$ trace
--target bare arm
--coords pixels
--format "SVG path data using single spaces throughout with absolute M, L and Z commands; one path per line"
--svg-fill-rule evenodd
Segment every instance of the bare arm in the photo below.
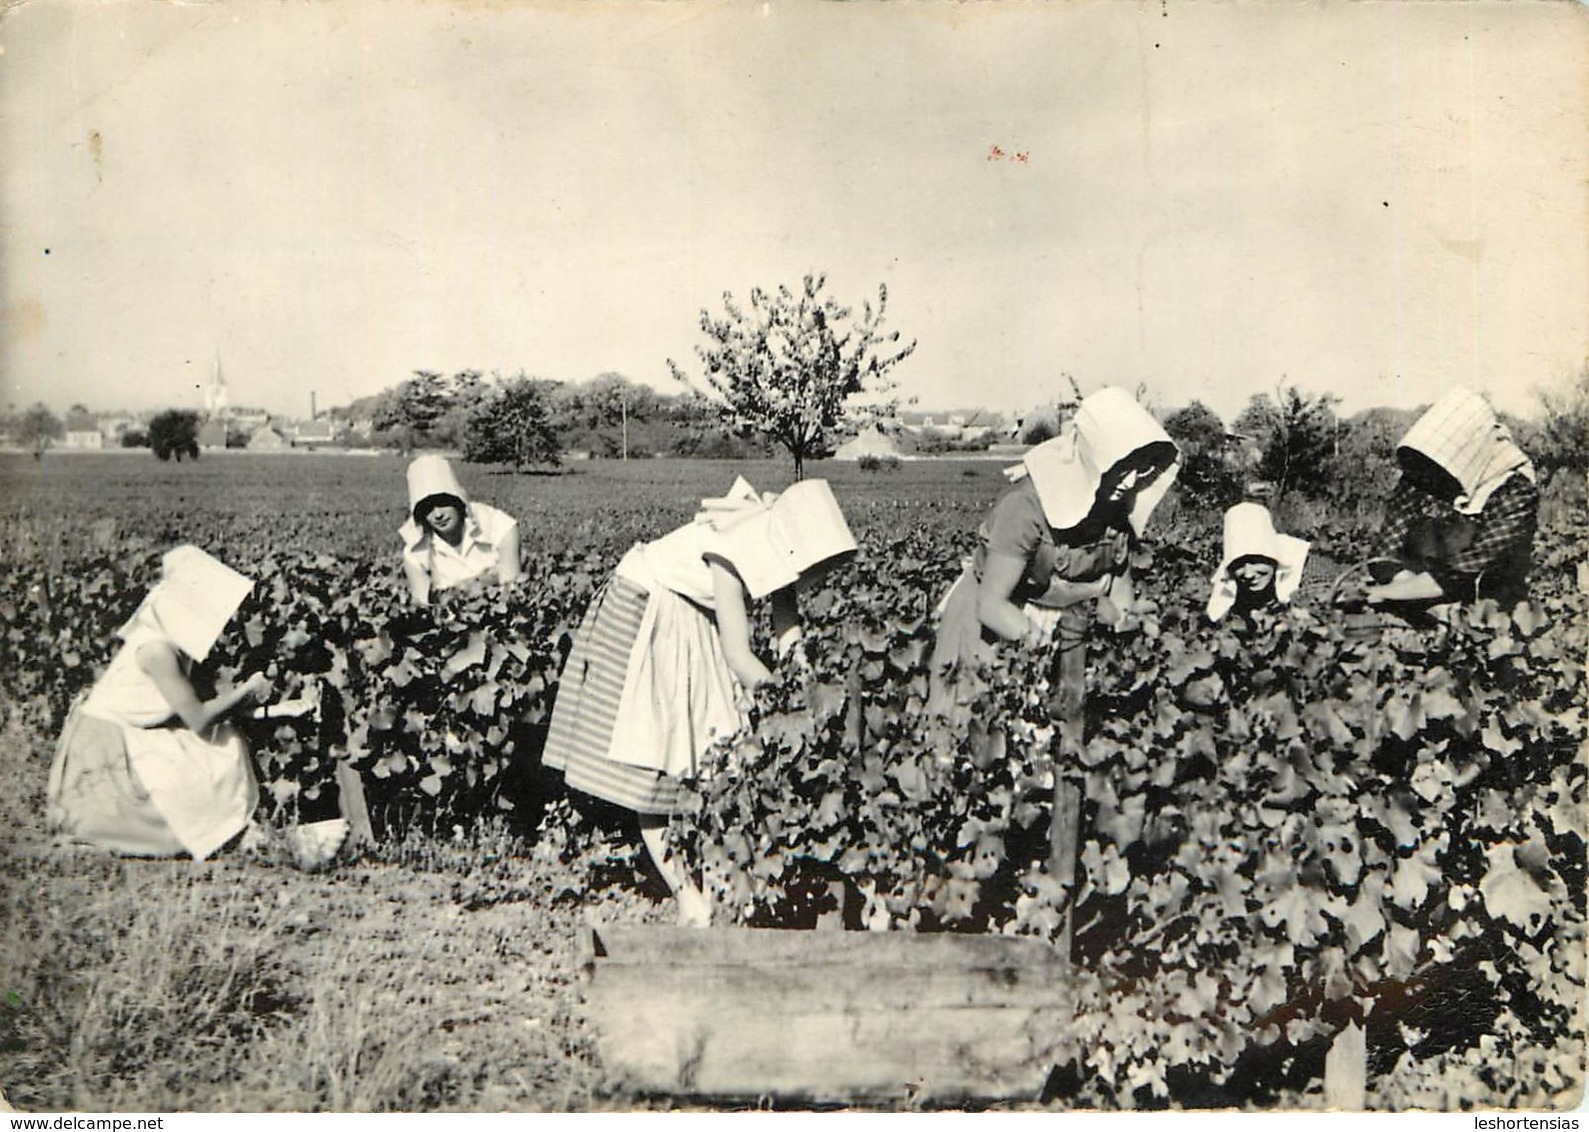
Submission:
M 510 584 L 518 581 L 522 576 L 518 528 L 515 523 L 507 531 L 497 544 L 498 564 L 497 571 L 500 582 Z
M 771 678 L 771 672 L 753 652 L 750 645 L 750 630 L 744 585 L 736 574 L 721 562 L 713 560 L 708 563 L 712 579 L 717 623 L 726 661 L 737 679 L 748 690 Z
M 1433 600 L 1446 596 L 1444 589 L 1432 575 L 1423 571 L 1401 570 L 1387 584 L 1367 587 L 1365 593 L 1369 602 L 1375 604 L 1384 602 Z
M 140 669 L 148 675 L 185 726 L 196 733 L 202 733 L 220 718 L 248 699 L 264 700 L 271 692 L 270 681 L 261 673 L 256 673 L 247 680 L 208 701 L 201 701 L 181 668 L 176 651 L 165 643 L 151 641 L 139 647 L 136 656 Z
M 1048 608 L 1064 608 L 1088 600 L 1101 597 L 1110 590 L 1111 575 L 1104 575 L 1092 581 L 1078 582 L 1056 577 L 1051 580 L 1048 588 L 1036 603 Z
M 1026 569 L 1025 560 L 1014 556 L 990 553 L 986 558 L 978 591 L 978 617 L 984 626 L 1005 640 L 1038 639 L 1042 633 L 1040 629 L 1011 599 Z
M 429 571 L 423 565 L 405 556 L 403 566 L 411 597 L 416 605 L 427 605 L 430 587 Z

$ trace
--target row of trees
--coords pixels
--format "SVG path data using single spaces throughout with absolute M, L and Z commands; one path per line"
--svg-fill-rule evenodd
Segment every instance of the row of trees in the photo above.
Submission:
M 432 445 L 460 448 L 467 459 L 524 466 L 557 462 L 562 449 L 581 449 L 600 454 L 747 455 L 774 446 L 789 452 L 798 478 L 808 460 L 830 454 L 838 430 L 862 393 L 882 398 L 893 390 L 888 373 L 915 348 L 883 328 L 887 291 L 880 286 L 875 304 L 866 302 L 858 315 L 824 292 L 825 277 L 808 274 L 799 289 L 751 290 L 748 307 L 725 294 L 721 316 L 703 310 L 700 325 L 707 342 L 696 350 L 701 370 L 697 381 L 670 358 L 667 364 L 684 391 L 670 396 L 609 373 L 582 384 L 565 385 L 525 375 L 489 380 L 473 369 L 450 376 L 425 370 L 353 411 L 367 409 L 379 439 L 404 449 Z
M 737 438 L 721 424 L 717 409 L 702 396 L 691 393 L 670 396 L 610 372 L 583 383 L 566 384 L 527 375 L 485 377 L 480 371 L 468 370 L 449 376 L 427 370 L 341 413 L 354 418 L 368 416 L 372 427 L 371 442 L 407 451 L 425 446 L 460 449 L 467 459 L 522 467 L 557 463 L 564 451 L 585 451 L 598 456 L 700 455 L 741 457 L 765 454 L 763 446 Z
M 429 446 L 458 448 L 468 460 L 526 466 L 557 463 L 564 449 L 603 455 L 748 456 L 772 447 L 788 451 L 799 479 L 808 460 L 831 454 L 840 428 L 858 409 L 886 417 L 899 408 L 891 373 L 916 347 L 884 327 L 888 294 L 885 285 L 856 312 L 825 292 L 825 276 L 812 274 L 797 288 L 751 289 L 747 306 L 725 292 L 721 312 L 701 311 L 697 377 L 668 358 L 668 368 L 684 390 L 671 396 L 609 373 L 582 384 L 562 384 L 521 373 L 506 379 L 469 369 L 450 376 L 423 370 L 396 386 L 340 412 L 350 419 L 368 414 L 377 441 L 407 450 Z M 1413 418 L 1412 412 L 1375 409 L 1344 420 L 1337 414 L 1338 398 L 1282 384 L 1274 394 L 1256 395 L 1229 426 L 1199 401 L 1165 415 L 1166 427 L 1184 448 L 1184 488 L 1215 503 L 1238 495 L 1254 476 L 1272 484 L 1277 497 L 1360 493 L 1393 457 L 1395 442 Z M 1589 462 L 1589 369 L 1587 363 L 1567 392 L 1543 396 L 1540 422 L 1513 420 L 1514 432 L 1547 476 L 1565 468 L 1582 473 Z M 149 444 L 161 458 L 197 456 L 197 415 L 173 409 L 150 422 Z M 46 407 L 36 404 L 11 424 L 14 437 L 40 455 L 63 428 Z M 1082 397 L 1076 379 L 1062 373 L 1069 391 L 1056 402 L 1053 419 L 1030 419 L 1020 439 L 1035 444 L 1053 434 Z
M 197 439 L 199 422 L 198 413 L 186 410 L 165 410 L 150 419 L 147 430 L 130 429 L 120 435 L 122 447 L 150 447 L 162 461 L 174 457 L 179 461 L 185 456 L 197 460 L 199 453 Z M 68 426 L 43 403 L 36 403 L 3 422 L 13 442 L 31 452 L 35 460 L 41 459 L 50 446 L 65 435 Z M 69 415 L 80 412 L 80 406 L 74 406 Z

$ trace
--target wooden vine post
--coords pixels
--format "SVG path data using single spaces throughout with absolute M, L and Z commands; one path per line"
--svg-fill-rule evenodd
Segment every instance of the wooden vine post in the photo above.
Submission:
M 1065 886 L 1067 895 L 1062 924 L 1056 944 L 1061 954 L 1067 957 L 1071 954 L 1082 792 L 1078 778 L 1074 777 L 1081 765 L 1084 740 L 1085 713 L 1086 645 L 1090 618 L 1077 606 L 1062 611 L 1058 628 L 1055 659 L 1051 675 L 1054 698 L 1051 702 L 1057 730 L 1053 763 L 1053 799 L 1051 815 L 1049 873 Z

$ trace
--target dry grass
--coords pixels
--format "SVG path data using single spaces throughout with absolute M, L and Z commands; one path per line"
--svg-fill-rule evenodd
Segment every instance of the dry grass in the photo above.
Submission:
M 17 1110 L 266 1111 L 563 1111 L 626 1106 L 606 1093 L 579 1008 L 578 934 L 590 908 L 567 888 L 582 876 L 493 827 L 443 842 L 415 837 L 325 873 L 308 876 L 288 868 L 274 852 L 227 852 L 208 863 L 124 860 L 93 852 L 51 850 L 42 830 L 43 792 L 50 750 L 24 714 L 0 704 L 0 817 L 13 834 L 0 848 L 0 1089 Z M 627 917 L 658 915 L 632 888 L 607 895 Z

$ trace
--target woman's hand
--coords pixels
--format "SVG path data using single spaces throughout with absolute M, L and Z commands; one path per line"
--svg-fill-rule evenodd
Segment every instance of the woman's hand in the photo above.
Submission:
M 274 697 L 275 689 L 272 681 L 261 671 L 253 674 L 239 686 L 239 700 L 246 700 L 251 699 L 256 702 L 262 703 Z
M 250 698 L 263 699 L 273 694 L 273 684 L 263 673 L 256 673 L 243 682 L 205 702 L 200 700 L 183 668 L 179 655 L 174 647 L 164 641 L 150 641 L 139 647 L 135 655 L 140 668 L 147 674 L 166 700 L 172 711 L 194 733 L 203 734 L 218 720 Z
M 1039 649 L 1046 647 L 1052 643 L 1053 631 L 1028 618 L 1028 624 L 1026 629 L 1019 638 L 1019 644 L 1026 648 Z
M 1100 596 L 1097 608 L 1097 620 L 1119 633 L 1129 633 L 1140 627 L 1140 614 L 1143 610 L 1136 599 L 1134 580 L 1128 572 L 1105 577 L 1105 592 Z
M 1366 587 L 1364 591 L 1366 600 L 1372 605 L 1403 601 L 1427 601 L 1445 598 L 1445 590 L 1430 573 L 1401 570 L 1388 583 Z

